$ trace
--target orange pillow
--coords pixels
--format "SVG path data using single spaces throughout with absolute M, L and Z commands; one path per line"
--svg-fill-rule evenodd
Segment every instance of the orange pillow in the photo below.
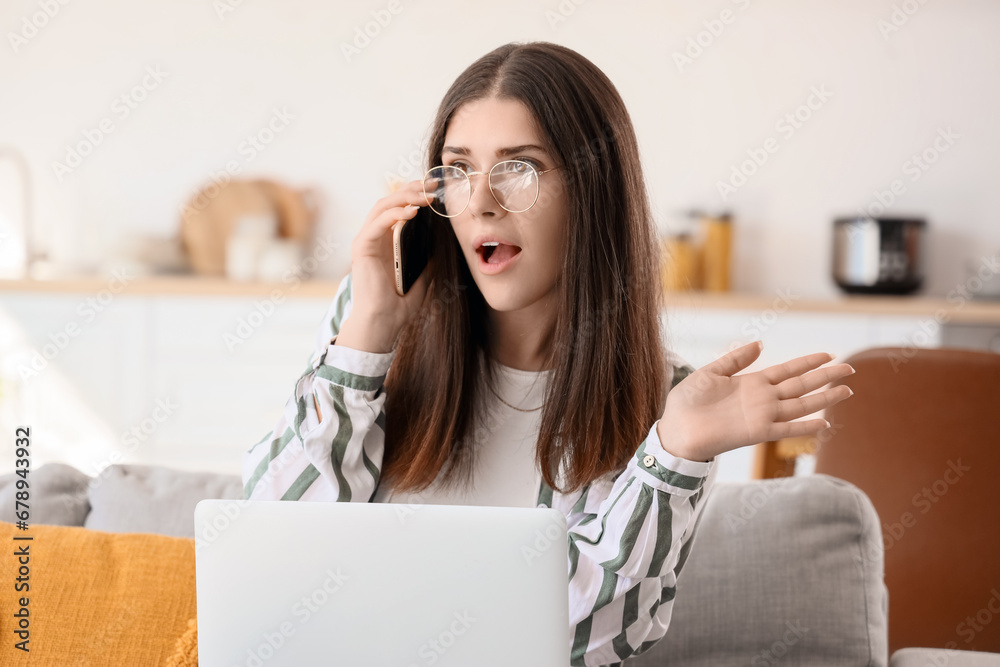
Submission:
M 194 540 L 153 534 L 100 532 L 80 527 L 36 525 L 25 531 L 18 530 L 14 524 L 0 521 L 0 542 L 4 545 L 0 559 L 0 580 L 3 615 L 0 624 L 0 665 L 62 666 L 78 664 L 161 665 L 174 653 L 178 639 L 189 629 L 188 621 L 196 616 L 196 597 Z M 16 635 L 23 620 L 15 616 L 22 608 L 20 598 L 27 598 L 28 653 L 17 649 L 14 644 L 23 640 Z M 26 547 L 28 551 L 26 560 L 28 591 L 15 591 L 21 565 L 17 551 Z M 30 541 L 14 537 L 33 537 Z

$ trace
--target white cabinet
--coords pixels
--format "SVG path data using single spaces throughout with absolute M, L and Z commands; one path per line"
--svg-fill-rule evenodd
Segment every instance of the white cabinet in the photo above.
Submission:
M 29 424 L 33 429 L 33 467 L 49 461 L 64 461 L 92 475 L 112 461 L 152 463 L 182 468 L 240 473 L 241 454 L 263 438 L 278 419 L 310 357 L 318 327 L 336 291 L 337 282 L 317 282 L 285 291 L 285 300 L 266 306 L 271 288 L 228 284 L 224 281 L 159 279 L 138 281 L 97 308 L 92 300 L 102 285 L 98 282 L 43 286 L 0 281 L 0 445 L 5 452 L 13 452 L 14 427 Z M 765 343 L 761 356 L 748 370 L 753 371 L 813 352 L 828 352 L 837 356 L 833 364 L 862 349 L 877 346 L 988 346 L 1000 330 L 1000 304 L 967 304 L 950 312 L 947 327 L 934 327 L 932 315 L 948 305 L 944 301 L 882 298 L 845 299 L 833 302 L 794 299 L 790 303 L 768 296 L 688 294 L 671 296 L 662 315 L 667 345 L 696 367 L 704 366 L 734 347 L 760 338 Z M 750 479 L 754 448 L 745 447 L 720 456 L 720 479 Z M 12 469 L 14 459 L 9 454 L 0 471 Z
M 113 460 L 161 464 L 182 468 L 239 473 L 241 454 L 261 439 L 276 422 L 311 354 L 317 328 L 330 302 L 326 297 L 285 300 L 240 344 L 230 348 L 223 337 L 254 309 L 256 297 L 120 296 L 87 323 L 78 314 L 80 295 L 0 293 L 0 349 L 3 358 L 0 424 L 3 451 L 12 452 L 14 427 L 29 424 L 33 431 L 33 467 L 49 461 L 64 461 L 92 475 Z M 64 348 L 51 341 L 73 320 L 79 324 L 77 336 L 66 336 Z M 50 353 L 42 364 L 38 361 L 43 350 Z M 13 467 L 9 457 L 0 470 Z

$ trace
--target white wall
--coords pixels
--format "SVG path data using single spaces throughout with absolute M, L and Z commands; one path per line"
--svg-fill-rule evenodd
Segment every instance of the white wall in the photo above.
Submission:
M 899 179 L 905 187 L 891 211 L 924 215 L 931 222 L 928 294 L 943 295 L 963 281 L 962 263 L 1000 249 L 998 157 L 1000 153 L 1000 4 L 991 0 L 854 0 L 827 2 L 733 0 L 613 3 L 607 0 L 482 3 L 443 1 L 320 2 L 305 0 L 162 0 L 158 2 L 6 0 L 0 6 L 0 145 L 12 144 L 26 154 L 34 174 L 36 215 L 59 258 L 103 259 L 125 235 L 173 236 L 184 200 L 234 159 L 242 176 L 266 175 L 322 191 L 327 205 L 319 233 L 339 240 L 340 252 L 320 273 L 334 279 L 348 269 L 350 242 L 374 201 L 385 194 L 386 175 L 415 164 L 439 100 L 454 78 L 476 58 L 506 41 L 551 40 L 574 48 L 593 60 L 616 83 L 634 117 L 655 209 L 664 223 L 676 209 L 730 207 L 735 214 L 734 289 L 807 296 L 836 294 L 828 275 L 832 217 L 854 213 Z M 255 401 L 253 410 L 228 382 L 234 355 L 215 355 L 204 309 L 176 306 L 173 317 L 200 337 L 204 375 L 222 384 L 184 385 L 185 368 L 158 375 L 131 364 L 170 364 L 167 353 L 121 356 L 119 344 L 103 335 L 59 359 L 49 380 L 66 385 L 58 396 L 6 391 L 31 404 L 19 417 L 50 430 L 40 458 L 71 461 L 90 473 L 121 446 L 120 434 L 147 416 L 155 398 L 174 397 L 181 406 L 176 418 L 125 459 L 234 471 L 240 454 L 273 424 L 308 351 L 293 340 L 310 341 L 323 304 L 299 304 L 274 321 L 258 341 L 274 353 L 238 382 Z M 46 333 L 73 316 L 76 295 L 45 303 L 13 296 L 5 300 L 9 317 L 22 315 L 21 323 L 0 327 L 0 350 L 47 342 Z M 696 341 L 744 341 L 737 319 L 691 321 L 679 312 L 671 325 L 677 348 L 695 360 Z M 126 299 L 101 327 L 120 332 L 127 351 L 143 348 L 158 309 Z M 16 241 L 17 189 L 10 166 L 0 162 L 0 259 Z M 717 184 L 772 137 L 778 150 L 724 202 Z M 53 166 L 107 118 L 113 128 L 78 167 L 60 177 Z M 267 127 L 277 109 L 293 117 L 252 160 L 243 142 Z M 792 135 L 777 123 L 809 100 L 816 88 L 831 94 Z M 926 172 L 912 170 L 911 156 L 932 148 L 940 130 L 958 137 Z M 393 18 L 349 61 L 342 49 L 373 21 L 373 13 Z M 798 353 L 790 337 L 768 332 L 775 364 Z M 204 386 L 230 398 L 225 413 L 202 414 Z M 727 476 L 748 476 L 750 449 L 728 454 Z M 145 81 L 149 89 L 126 117 L 119 98 Z M 250 306 L 237 299 L 216 314 L 227 325 Z M 800 337 L 828 349 L 832 322 Z M 679 67 L 675 56 L 700 37 L 708 45 Z M 59 8 L 52 18 L 43 16 L 40 2 Z M 24 21 L 46 24 L 33 35 Z
M 339 276 L 347 267 L 350 241 L 374 201 L 385 193 L 384 179 L 423 141 L 442 93 L 460 71 L 483 53 L 507 41 L 542 39 L 566 44 L 588 56 L 614 80 L 634 116 L 655 205 L 662 215 L 677 208 L 731 206 L 737 217 L 734 288 L 767 292 L 789 287 L 806 296 L 836 293 L 828 275 L 831 219 L 873 202 L 873 192 L 901 178 L 907 188 L 894 209 L 926 215 L 932 228 L 928 293 L 943 294 L 962 280 L 961 261 L 1000 248 L 1000 190 L 995 183 L 1000 140 L 995 111 L 1000 107 L 1000 4 L 990 0 L 797 2 L 792 0 L 685 2 L 527 2 L 481 3 L 398 0 L 399 13 L 348 63 L 341 47 L 390 3 L 243 0 L 220 15 L 223 0 L 69 1 L 31 38 L 15 47 L 11 40 L 38 11 L 40 0 L 5 0 L 0 9 L 5 44 L 0 49 L 0 143 L 14 143 L 27 154 L 34 172 L 39 223 L 51 229 L 55 255 L 103 257 L 124 234 L 173 235 L 183 200 L 230 160 L 238 160 L 242 175 L 266 174 L 324 191 L 328 209 L 319 232 L 339 238 L 341 254 L 321 274 Z M 724 204 L 716 184 L 770 136 L 779 150 Z M 59 182 L 52 165 L 108 117 L 115 127 L 83 162 Z M 914 182 L 903 163 L 932 144 L 941 127 L 960 136 L 928 171 Z M 295 117 L 253 161 L 238 151 L 242 141 L 264 128 L 277 107 Z M 806 102 L 814 86 L 833 94 L 791 138 L 777 130 L 776 122 Z M 680 69 L 673 58 L 725 9 L 732 19 L 693 62 Z M 148 67 L 166 75 L 124 119 L 114 100 L 142 82 Z M 891 20 L 894 12 L 908 20 L 884 36 L 878 22 Z M 16 205 L 1 201 L 9 219 Z

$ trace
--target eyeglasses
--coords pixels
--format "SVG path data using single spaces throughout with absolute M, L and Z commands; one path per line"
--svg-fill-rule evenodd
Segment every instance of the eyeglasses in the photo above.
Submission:
M 562 168 L 560 166 L 538 172 L 529 162 L 521 160 L 507 160 L 495 164 L 488 173 L 488 184 L 493 197 L 502 208 L 513 213 L 523 212 L 531 208 L 537 200 L 539 192 L 539 175 Z M 423 183 L 424 193 L 431 199 L 430 208 L 443 217 L 455 217 L 465 211 L 471 200 L 472 191 L 471 176 L 483 175 L 487 172 L 468 171 L 453 165 L 432 167 L 426 174 Z

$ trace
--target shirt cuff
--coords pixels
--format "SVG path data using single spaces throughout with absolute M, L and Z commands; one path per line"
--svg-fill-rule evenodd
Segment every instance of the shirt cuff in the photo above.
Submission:
M 657 427 L 659 419 L 651 427 L 645 440 L 637 451 L 633 463 L 639 477 L 644 478 L 654 486 L 676 495 L 687 496 L 694 494 L 701 488 L 716 461 L 716 456 L 708 461 L 695 461 L 673 455 L 663 449 L 658 436 Z
M 334 335 L 331 339 L 326 351 L 315 360 L 313 367 L 317 375 L 342 386 L 371 391 L 376 389 L 381 385 L 396 354 L 395 349 L 387 353 L 374 353 L 334 344 L 338 335 Z

